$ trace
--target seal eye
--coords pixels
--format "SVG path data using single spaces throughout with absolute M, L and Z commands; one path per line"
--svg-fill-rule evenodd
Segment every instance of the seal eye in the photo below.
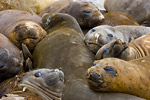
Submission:
M 88 14 L 92 13 L 90 12 L 92 11 L 86 10 L 84 11 L 83 12 L 83 13 Z
M 93 29 L 92 28 L 91 32 L 95 32 L 97 30 Z
M 46 23 L 48 25 L 50 23 L 51 19 L 52 18 L 48 17 Z
M 36 77 L 40 77 L 42 74 L 39 72 L 38 72 L 33 75 Z
M 112 34 L 108 34 L 109 37 L 113 37 L 113 35 Z

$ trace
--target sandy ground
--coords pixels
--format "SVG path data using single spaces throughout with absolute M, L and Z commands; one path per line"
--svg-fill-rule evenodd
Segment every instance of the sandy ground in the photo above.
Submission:
M 100 10 L 105 10 L 104 7 L 104 1 L 106 0 L 72 0 L 75 1 L 89 1 L 93 3 L 98 6 Z

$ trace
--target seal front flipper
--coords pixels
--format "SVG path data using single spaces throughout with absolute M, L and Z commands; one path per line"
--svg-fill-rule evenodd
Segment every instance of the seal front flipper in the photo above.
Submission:
M 96 54 L 95 59 L 98 60 L 103 58 L 114 57 L 119 57 L 126 48 L 128 47 L 126 42 L 120 39 L 116 40 L 115 40 L 105 45 L 101 48 L 100 48 Z

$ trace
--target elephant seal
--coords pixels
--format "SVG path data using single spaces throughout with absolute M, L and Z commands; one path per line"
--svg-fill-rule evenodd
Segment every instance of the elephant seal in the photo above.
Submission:
M 18 10 L 5 10 L 0 12 L 0 33 L 4 34 L 7 37 L 19 48 L 21 49 L 21 46 L 23 42 L 30 50 L 34 48 L 37 43 L 46 36 L 46 32 L 45 31 L 41 26 L 41 19 L 38 15 L 24 11 Z
M 101 23 L 101 25 L 108 25 L 112 26 L 123 25 L 137 25 L 138 26 L 139 25 L 137 21 L 135 20 L 129 15 L 125 13 L 121 12 L 109 12 L 104 14 L 104 19 Z
M 21 56 L 21 51 L 6 37 L 2 34 L 0 32 L 0 82 L 1 82 L 16 75 L 18 73 L 22 71 L 23 67 L 23 58 Z
M 0 0 L 0 11 L 11 9 L 22 10 L 38 14 L 42 11 L 53 2 L 58 1 L 56 0 Z
M 106 92 L 117 92 L 130 94 L 135 95 L 139 97 L 144 98 L 147 100 L 149 100 L 150 98 L 150 70 L 149 72 L 150 66 L 150 56 L 146 56 L 135 60 L 127 61 L 121 59 L 115 58 L 106 58 L 101 60 L 97 60 L 94 62 L 94 66 L 93 66 L 87 70 L 87 78 L 89 86 L 93 89 L 97 91 Z
M 17 76 L 3 82 L 0 86 L 0 95 L 2 98 L 2 100 L 5 100 L 9 98 L 24 98 L 22 99 L 14 99 L 17 100 L 61 100 L 63 85 L 64 87 L 64 73 L 61 71 L 57 69 L 44 69 L 46 68 L 42 69 L 33 70 L 29 72 L 17 75 Z
M 105 45 L 101 48 L 100 48 L 96 54 L 95 58 L 98 60 L 103 58 L 110 57 L 115 57 L 125 60 L 131 60 L 140 58 L 145 56 L 149 56 L 150 54 L 150 49 L 149 47 L 150 43 L 149 45 L 150 41 L 150 33 L 148 33 L 130 42 L 129 43 L 129 44 L 125 42 L 122 40 L 116 40 Z
M 100 48 L 104 45 L 112 41 L 113 40 L 121 39 L 125 41 L 127 43 L 128 43 L 133 40 L 145 34 L 150 32 L 150 28 L 149 27 L 141 26 L 126 25 L 114 26 L 105 25 L 101 25 L 96 27 L 95 27 L 88 31 L 88 32 L 85 36 L 85 42 L 88 47 L 92 52 L 96 53 L 99 49 Z
M 40 15 L 42 16 L 45 13 L 66 13 L 72 16 L 78 21 L 79 25 L 83 28 L 90 28 L 100 25 L 101 21 L 105 18 L 104 17 L 97 7 L 98 6 L 96 6 L 93 4 L 89 2 L 84 1 L 80 2 L 82 1 L 78 2 L 75 2 L 67 0 L 68 1 L 59 1 L 55 2 L 44 10 Z
M 95 92 L 89 88 L 86 79 L 86 71 L 92 64 L 94 59 L 94 55 L 86 46 L 84 42 L 84 37 L 80 27 L 76 20 L 74 18 L 67 14 L 57 13 L 53 14 L 46 14 L 42 17 L 43 25 L 44 29 L 47 31 L 48 35 L 42 40 L 38 43 L 33 52 L 33 66 L 36 68 L 44 68 L 42 67 L 49 68 L 56 68 L 60 69 L 64 72 L 65 78 L 65 85 L 63 89 L 62 99 L 65 100 L 111 100 L 112 95 L 115 97 L 112 97 L 116 100 L 118 98 L 122 98 L 119 100 L 125 100 L 124 97 L 128 97 L 127 98 L 126 100 L 131 100 L 129 99 L 133 98 L 133 100 L 138 100 L 136 99 L 142 100 L 142 99 L 132 96 L 128 95 L 117 96 L 120 94 L 100 94 L 96 92 Z M 104 99 L 107 98 L 110 97 L 109 99 Z
M 142 23 L 145 21 L 149 20 L 150 22 L 150 11 L 149 13 L 150 9 L 150 5 L 149 7 L 150 0 L 105 0 L 104 6 L 107 11 L 110 12 L 115 12 L 117 11 L 126 13 L 132 16 L 137 22 L 141 24 Z

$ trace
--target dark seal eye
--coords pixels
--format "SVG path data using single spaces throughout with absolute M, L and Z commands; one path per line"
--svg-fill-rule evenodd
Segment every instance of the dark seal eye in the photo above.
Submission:
M 36 77 L 40 77 L 42 74 L 39 72 L 38 72 L 33 75 Z
M 113 37 L 113 35 L 112 34 L 108 34 L 109 37 Z
M 95 29 L 91 29 L 91 32 L 95 32 L 96 30 Z
M 117 76 L 117 70 L 111 66 L 107 66 L 103 69 L 105 70 L 107 74 L 109 74 L 114 77 Z
M 86 10 L 84 11 L 83 12 L 83 13 L 88 14 L 92 13 L 90 12 L 92 11 Z

